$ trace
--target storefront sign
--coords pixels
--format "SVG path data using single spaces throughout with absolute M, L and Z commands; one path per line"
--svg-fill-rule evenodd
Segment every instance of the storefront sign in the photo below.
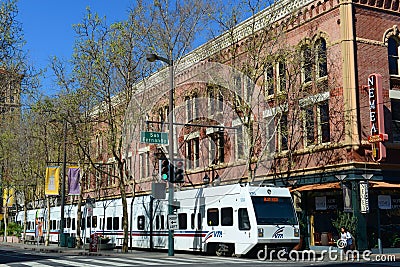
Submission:
M 369 205 L 368 188 L 368 182 L 361 182 L 359 183 L 360 189 L 360 212 L 363 213 L 368 213 L 369 211 Z
M 368 91 L 369 105 L 370 131 L 370 135 L 367 140 L 372 144 L 373 156 L 378 162 L 386 158 L 386 148 L 383 143 L 386 140 L 388 140 L 388 136 L 385 132 L 384 120 L 384 116 L 382 88 L 382 76 L 379 74 L 371 74 L 368 78 Z
M 391 209 L 392 207 L 391 200 L 391 196 L 389 195 L 378 195 L 378 205 L 379 209 Z
M 327 209 L 330 210 L 337 210 L 338 206 L 337 208 L 337 203 L 336 198 L 327 198 Z
M 400 209 L 400 199 L 391 199 L 391 204 L 392 202 L 391 208 L 394 209 Z
M 327 205 L 326 196 L 321 196 L 323 197 L 315 197 L 315 209 L 318 210 L 325 210 L 327 209 Z

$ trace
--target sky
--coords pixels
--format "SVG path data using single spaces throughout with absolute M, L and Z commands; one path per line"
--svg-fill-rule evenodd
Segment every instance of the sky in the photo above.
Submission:
M 31 63 L 37 68 L 42 69 L 48 67 L 53 56 L 68 60 L 72 55 L 75 36 L 72 25 L 81 22 L 86 13 L 86 7 L 90 7 L 91 11 L 98 13 L 101 17 L 105 16 L 108 24 L 109 23 L 126 19 L 132 1 L 128 0 L 18 0 L 17 4 L 18 8 L 18 14 L 17 19 L 22 25 L 25 40 L 27 43 L 25 48 L 28 52 Z M 54 78 L 48 69 L 45 76 L 42 80 L 42 92 L 48 95 L 54 95 L 58 90 L 54 84 Z

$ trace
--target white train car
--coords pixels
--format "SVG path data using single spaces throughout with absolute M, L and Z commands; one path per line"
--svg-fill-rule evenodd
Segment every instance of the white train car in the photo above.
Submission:
M 266 245 L 270 248 L 285 248 L 289 250 L 299 243 L 299 227 L 291 196 L 288 189 L 270 186 L 254 186 L 242 184 L 220 186 L 187 190 L 174 193 L 174 203 L 178 206 L 175 212 L 178 219 L 178 229 L 174 231 L 174 246 L 175 250 L 204 252 L 220 255 L 242 255 L 258 251 Z M 128 241 L 129 246 L 132 238 L 132 247 L 139 248 L 168 249 L 168 194 L 166 200 L 158 200 L 148 196 L 139 196 L 134 199 L 133 207 L 131 207 L 131 198 L 127 198 L 128 206 L 128 227 L 131 237 Z M 123 237 L 122 224 L 122 199 L 96 201 L 92 216 L 87 216 L 86 207 L 82 206 L 83 218 L 81 224 L 81 237 L 87 243 L 91 233 L 97 233 L 109 237 L 117 246 L 121 246 Z M 72 236 L 76 235 L 76 227 L 77 207 L 66 205 L 65 210 L 66 225 L 64 232 Z M 50 230 L 51 242 L 58 242 L 58 237 L 60 218 L 60 207 L 53 207 L 50 212 Z M 29 234 L 34 234 L 36 210 L 29 210 L 28 215 Z M 37 211 L 45 221 L 46 215 L 45 209 Z M 17 219 L 21 224 L 23 220 L 23 212 L 19 212 Z M 43 229 L 47 230 L 47 223 Z
M 270 248 L 285 248 L 289 250 L 299 243 L 299 227 L 291 196 L 288 189 L 276 187 L 265 187 L 235 184 L 222 186 L 196 189 L 177 192 L 174 195 L 174 199 L 179 207 L 176 211 L 178 222 L 178 230 L 174 230 L 174 246 L 175 250 L 200 251 L 220 255 L 243 255 L 263 249 L 266 245 Z M 135 221 L 133 225 L 133 247 L 168 249 L 167 215 L 168 207 L 166 200 L 154 200 L 152 210 L 149 196 L 135 199 L 133 211 Z M 151 210 L 153 215 L 149 216 Z

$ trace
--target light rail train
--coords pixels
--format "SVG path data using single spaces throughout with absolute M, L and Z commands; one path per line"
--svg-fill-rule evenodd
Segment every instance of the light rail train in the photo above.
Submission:
M 243 255 L 256 252 L 265 247 L 277 249 L 284 248 L 289 250 L 299 243 L 299 226 L 289 189 L 271 186 L 257 186 L 246 184 L 233 184 L 220 186 L 194 189 L 175 192 L 174 196 L 175 214 L 177 218 L 177 228 L 174 232 L 174 246 L 175 250 L 203 252 L 220 255 Z M 131 208 L 132 199 L 128 197 L 128 225 L 129 233 L 132 237 L 132 245 L 128 237 L 129 246 L 136 248 L 168 249 L 168 196 L 161 201 L 150 196 L 139 196 L 135 197 Z M 110 238 L 110 242 L 115 243 L 117 247 L 122 245 L 122 205 L 121 199 L 96 201 L 92 216 L 87 216 L 87 210 L 83 204 L 82 208 L 83 216 L 81 228 L 83 241 L 87 241 L 92 233 L 99 233 Z M 29 210 L 27 214 L 27 235 L 35 235 L 35 222 L 36 218 L 43 221 L 43 234 L 50 230 L 50 242 L 58 242 L 58 236 L 60 225 L 60 207 L 51 207 L 50 212 L 50 226 L 46 223 L 47 209 L 41 209 Z M 77 206 L 65 205 L 65 233 L 71 236 L 76 236 L 76 228 Z M 24 220 L 24 211 L 17 213 L 17 222 L 22 224 Z

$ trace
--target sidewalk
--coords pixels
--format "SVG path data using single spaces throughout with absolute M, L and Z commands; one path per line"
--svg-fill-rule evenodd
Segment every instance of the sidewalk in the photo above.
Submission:
M 99 256 L 120 256 L 122 255 L 127 256 L 140 255 L 141 257 L 152 256 L 150 257 L 159 256 L 165 256 L 167 252 L 152 252 L 141 250 L 129 250 L 128 253 L 122 253 L 120 248 L 116 248 L 111 250 L 106 250 L 95 252 L 90 252 L 87 250 L 77 248 L 59 247 L 58 244 L 50 244 L 48 247 L 43 244 L 38 245 L 34 244 L 13 243 L 7 242 L 0 242 L 0 247 L 13 247 L 17 249 L 26 250 L 30 250 L 43 253 L 61 253 L 65 255 L 76 255 Z

